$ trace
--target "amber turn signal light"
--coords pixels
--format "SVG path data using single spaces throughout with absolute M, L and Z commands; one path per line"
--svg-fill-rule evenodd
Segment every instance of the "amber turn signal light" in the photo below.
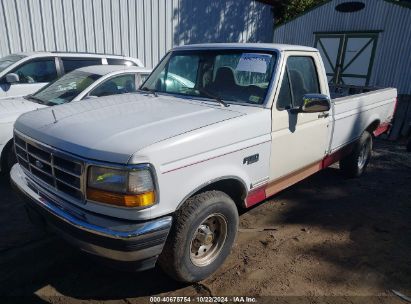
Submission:
M 104 191 L 91 188 L 87 188 L 87 199 L 94 201 L 113 205 L 127 207 L 147 207 L 155 204 L 155 195 L 154 191 L 147 192 L 138 194 L 123 194 Z

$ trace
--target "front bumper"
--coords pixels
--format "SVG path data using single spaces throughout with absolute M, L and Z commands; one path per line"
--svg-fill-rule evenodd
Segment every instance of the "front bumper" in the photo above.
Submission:
M 11 170 L 10 175 L 13 186 L 24 196 L 31 210 L 37 213 L 60 235 L 80 249 L 89 253 L 122 266 L 133 265 L 133 270 L 142 270 L 154 267 L 156 260 L 162 250 L 173 221 L 171 215 L 148 221 L 139 222 L 108 217 L 84 210 L 73 205 L 50 193 L 28 178 L 17 163 Z

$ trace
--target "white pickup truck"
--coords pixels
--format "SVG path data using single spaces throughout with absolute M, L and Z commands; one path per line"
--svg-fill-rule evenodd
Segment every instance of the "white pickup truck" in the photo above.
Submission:
M 393 115 L 397 91 L 391 88 L 330 100 L 327 78 L 319 52 L 313 48 L 289 45 L 263 44 L 205 44 L 178 47 L 167 53 L 145 82 L 140 92 L 63 105 L 23 114 L 15 123 L 15 147 L 19 163 L 11 169 L 12 184 L 27 198 L 28 206 L 66 239 L 85 251 L 128 269 L 140 270 L 152 267 L 157 263 L 176 280 L 191 282 L 203 279 L 215 271 L 227 257 L 235 240 L 239 219 L 237 209 L 250 207 L 338 161 L 343 172 L 348 176 L 360 176 L 370 160 L 373 135 L 386 131 Z

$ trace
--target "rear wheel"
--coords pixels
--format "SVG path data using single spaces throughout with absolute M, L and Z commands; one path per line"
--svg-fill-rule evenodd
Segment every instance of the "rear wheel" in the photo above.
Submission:
M 366 168 L 370 160 L 372 152 L 372 147 L 373 143 L 371 134 L 367 131 L 364 131 L 357 143 L 355 145 L 351 153 L 340 161 L 340 168 L 346 177 L 358 177 L 362 175 Z
M 238 214 L 236 206 L 232 199 L 224 193 L 219 191 L 208 191 L 194 196 L 188 200 L 175 214 L 174 222 L 163 251 L 159 259 L 159 263 L 162 269 L 174 279 L 185 282 L 197 282 L 209 276 L 220 267 L 228 255 L 234 242 L 238 226 Z

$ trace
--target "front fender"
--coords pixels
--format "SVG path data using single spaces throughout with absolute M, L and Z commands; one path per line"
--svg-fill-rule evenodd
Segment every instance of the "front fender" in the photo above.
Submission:
M 233 149 L 212 157 L 206 157 L 203 155 L 195 161 L 185 162 L 178 166 L 172 165 L 168 163 L 166 166 L 156 166 L 157 176 L 159 187 L 159 203 L 157 208 L 152 208 L 150 216 L 155 217 L 174 212 L 188 198 L 211 183 L 225 179 L 234 179 L 240 181 L 244 188 L 244 192 L 248 193 L 250 189 L 268 178 L 269 173 L 270 141 L 261 141 L 257 144 L 247 145 L 241 149 Z M 260 155 L 258 161 L 249 164 L 244 162 L 245 158 L 256 154 Z

